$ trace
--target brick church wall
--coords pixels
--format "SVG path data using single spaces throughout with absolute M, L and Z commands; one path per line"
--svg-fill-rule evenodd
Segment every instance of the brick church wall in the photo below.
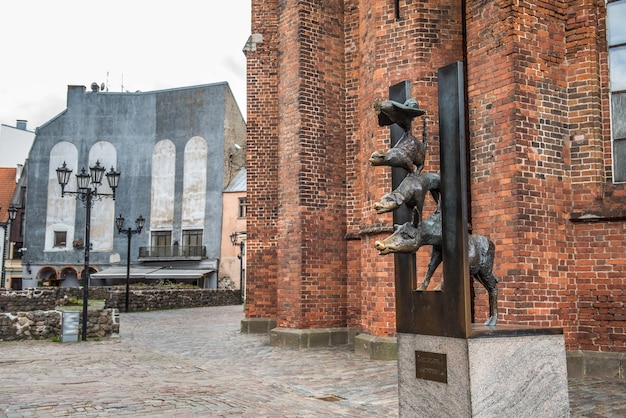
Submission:
M 247 93 L 249 100 L 247 106 L 247 142 L 248 150 L 246 154 L 247 178 L 247 236 L 246 249 L 247 253 L 246 316 L 253 318 L 275 318 L 277 310 L 276 302 L 277 260 L 278 178 L 278 126 L 279 122 L 278 105 L 278 51 L 276 47 L 278 40 L 277 24 L 278 14 L 276 1 L 252 1 L 252 33 L 262 35 L 262 41 L 256 43 L 253 51 L 247 51 Z
M 461 11 L 444 1 L 433 1 L 411 4 L 400 2 L 400 18 L 396 19 L 395 1 L 354 1 L 346 6 L 346 81 L 349 112 L 347 118 L 353 125 L 347 128 L 347 167 L 348 193 L 347 227 L 349 240 L 348 259 L 353 267 L 348 272 L 349 294 L 359 295 L 349 300 L 349 311 L 357 314 L 350 319 L 350 325 L 378 336 L 395 336 L 395 310 L 394 265 L 392 256 L 379 256 L 374 246 L 375 241 L 390 234 L 392 221 L 392 214 L 377 215 L 372 207 L 383 195 L 391 190 L 391 169 L 387 167 L 372 167 L 368 161 L 372 151 L 390 148 L 389 127 L 379 127 L 372 106 L 375 99 L 387 100 L 389 86 L 408 80 L 411 84 L 411 94 L 427 112 L 429 138 L 426 165 L 423 172 L 434 172 L 438 170 L 437 94 L 436 79 L 437 68 L 453 61 L 462 59 Z M 422 119 L 415 119 L 412 133 L 421 139 Z M 430 254 L 423 250 L 419 264 L 425 266 Z M 430 200 L 424 212 L 429 213 L 435 209 Z
M 345 145 L 343 1 L 270 1 L 253 3 L 253 32 L 263 34 L 263 42 L 254 53 L 248 52 L 249 87 L 254 91 L 248 93 L 253 103 L 258 100 L 264 106 L 248 109 L 248 120 L 252 125 L 248 132 L 251 142 L 248 160 L 248 205 L 250 209 L 248 225 L 248 295 L 246 314 L 250 317 L 276 317 L 278 327 L 297 328 L 346 327 L 346 302 L 345 179 Z
M 567 2 L 567 59 L 570 64 L 567 68 L 567 82 L 569 95 L 569 149 L 571 164 L 572 206 L 570 230 L 573 256 L 569 266 L 570 275 L 574 277 L 573 298 L 576 308 L 568 315 L 573 321 L 566 334 L 569 349 L 626 352 L 626 316 L 624 310 L 626 299 L 626 221 L 626 185 L 612 183 L 612 147 L 610 130 L 608 60 L 606 36 L 606 8 L 603 2 L 597 4 L 580 0 Z
M 468 72 L 471 144 L 472 225 L 475 230 L 490 236 L 497 244 L 497 268 L 500 281 L 500 313 L 502 322 L 541 326 L 564 326 L 564 318 L 559 315 L 572 307 L 572 301 L 562 296 L 571 289 L 572 279 L 566 268 L 571 252 L 568 236 L 569 171 L 564 150 L 567 143 L 567 89 L 563 82 L 565 54 L 564 10 L 561 2 L 544 2 L 533 7 L 530 3 L 501 1 L 482 6 L 473 2 L 468 9 Z M 477 297 L 476 312 L 485 311 L 486 294 L 482 286 L 474 286 Z
M 503 260 L 499 267 L 501 323 L 564 327 L 567 349 L 624 351 L 624 249 L 626 245 L 624 231 L 624 187 L 611 182 L 611 151 L 604 16 L 604 8 L 588 2 L 504 2 L 470 3 L 468 10 L 468 68 L 472 165 L 472 219 L 474 229 L 489 235 L 498 245 L 497 260 Z M 486 298 L 481 286 L 475 286 L 477 316 L 486 312 Z M 590 215 L 595 222 L 581 222 Z
M 279 228 L 277 297 L 279 306 L 277 321 L 278 327 L 297 328 L 346 327 L 346 290 L 345 195 L 345 139 L 344 88 L 343 1 L 282 1 L 279 7 L 279 96 L 278 101 L 281 121 L 279 125 Z
M 372 205 L 391 189 L 391 169 L 371 166 L 367 160 L 373 151 L 389 148 L 389 128 L 378 126 L 371 103 L 388 97 L 388 86 L 409 80 L 412 94 L 427 111 L 429 145 L 424 173 L 439 170 L 437 95 L 437 68 L 466 58 L 471 227 L 473 232 L 490 236 L 497 246 L 495 273 L 500 278 L 499 323 L 564 327 L 569 350 L 626 351 L 625 309 L 626 187 L 612 182 L 608 74 L 605 34 L 605 4 L 584 1 L 442 0 L 413 1 L 369 0 L 253 1 L 252 33 L 261 33 L 264 41 L 248 54 L 248 293 L 246 317 L 277 317 L 279 327 L 351 326 L 377 336 L 395 336 L 394 257 L 378 255 L 373 242 L 390 234 L 392 214 L 376 215 Z M 487 316 L 487 297 L 481 285 L 474 285 L 474 316 L 479 323 Z M 418 251 L 418 281 L 422 277 L 430 250 Z M 414 136 L 421 134 L 421 118 L 413 126 Z M 425 214 L 435 209 L 428 198 Z

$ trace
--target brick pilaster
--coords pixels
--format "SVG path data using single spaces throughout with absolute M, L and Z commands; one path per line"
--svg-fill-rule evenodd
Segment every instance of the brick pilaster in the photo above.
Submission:
M 247 318 L 275 318 L 276 314 L 277 251 L 278 189 L 278 125 L 279 121 L 278 106 L 278 52 L 276 45 L 278 39 L 277 0 L 271 1 L 252 1 L 252 31 L 254 42 L 246 53 L 247 61 L 247 174 L 247 219 L 246 314 Z

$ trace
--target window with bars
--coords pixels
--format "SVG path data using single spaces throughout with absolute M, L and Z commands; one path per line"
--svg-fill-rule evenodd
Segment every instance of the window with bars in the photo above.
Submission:
M 607 31 L 609 54 L 611 124 L 613 157 L 613 182 L 626 182 L 626 24 L 626 0 L 614 0 L 607 3 Z

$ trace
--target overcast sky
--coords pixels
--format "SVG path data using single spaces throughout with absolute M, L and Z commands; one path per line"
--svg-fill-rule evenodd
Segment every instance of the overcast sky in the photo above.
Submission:
M 28 129 L 32 131 L 66 109 L 67 85 L 83 85 L 89 89 L 92 82 L 105 83 L 109 91 L 150 91 L 227 81 L 245 118 L 245 86 L 246 62 L 242 50 L 250 34 L 250 0 L 207 1 L 179 0 L 170 3 L 144 0 L 58 0 L 18 0 L 0 2 L 0 43 L 2 47 L 0 63 L 0 123 L 13 126 L 18 118 L 28 120 Z

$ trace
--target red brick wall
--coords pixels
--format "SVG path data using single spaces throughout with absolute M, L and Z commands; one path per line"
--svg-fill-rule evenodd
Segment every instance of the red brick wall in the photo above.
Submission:
M 626 246 L 626 221 L 613 221 L 615 222 L 582 223 L 574 225 L 572 233 L 575 237 L 575 270 L 573 274 L 575 280 L 574 295 L 577 308 L 566 315 L 572 318 L 571 334 L 567 335 L 568 348 L 575 349 L 626 352 L 626 258 L 623 251 Z
M 378 256 L 373 243 L 390 232 L 392 215 L 376 215 L 372 205 L 390 190 L 390 168 L 371 166 L 367 161 L 373 151 L 389 148 L 389 128 L 377 126 L 372 101 L 387 98 L 389 86 L 409 79 L 413 95 L 427 111 L 430 134 L 425 172 L 438 170 L 437 68 L 467 57 L 472 232 L 489 235 L 497 247 L 495 271 L 500 279 L 499 323 L 565 327 L 567 348 L 626 351 L 623 314 L 626 272 L 624 228 L 626 189 L 611 182 L 611 151 L 604 2 L 548 0 L 467 0 L 464 12 L 461 0 L 400 1 L 400 20 L 395 17 L 395 1 L 379 0 L 313 1 L 253 1 L 253 33 L 262 33 L 265 39 L 257 52 L 248 54 L 248 172 L 249 232 L 247 316 L 275 316 L 282 327 L 352 326 L 381 337 L 395 333 L 393 256 Z M 481 286 L 474 285 L 476 322 L 482 322 L 487 315 L 487 298 Z M 418 252 L 418 281 L 424 274 L 429 248 Z M 419 136 L 420 120 L 413 129 Z
M 278 40 L 277 1 L 252 1 L 252 34 L 261 34 L 264 40 L 256 45 L 256 51 L 247 51 L 247 154 L 247 188 L 246 297 L 246 316 L 252 318 L 275 318 L 277 310 L 276 291 L 277 276 L 278 214 L 278 127 L 279 123 L 278 104 L 278 52 L 276 46 Z
M 624 186 L 611 184 L 611 169 L 604 11 L 604 5 L 584 1 L 504 2 L 470 3 L 468 10 L 468 49 L 469 91 L 472 155 L 472 217 L 474 230 L 489 234 L 498 246 L 496 262 L 500 279 L 500 322 L 565 327 L 567 349 L 624 350 L 624 259 L 624 223 L 611 220 L 624 217 Z M 484 291 L 476 285 L 476 316 L 484 316 L 486 311 Z M 575 224 L 571 221 L 590 214 L 599 222 Z
M 564 12 L 561 2 L 523 2 L 494 2 L 482 7 L 473 3 L 468 9 L 468 72 L 471 141 L 472 217 L 474 231 L 489 235 L 497 245 L 496 265 L 500 281 L 500 305 L 501 322 L 546 326 L 563 326 L 563 318 L 558 314 L 572 305 L 561 296 L 571 284 L 571 278 L 565 268 L 571 253 L 571 245 L 567 237 L 569 190 L 569 173 L 564 152 L 567 142 L 567 93 L 564 81 L 565 40 Z M 484 306 L 486 297 L 483 289 L 475 286 L 479 306 Z M 477 316 L 483 316 L 481 309 L 477 307 Z
M 567 335 L 568 348 L 576 349 L 626 352 L 626 317 L 624 313 L 626 288 L 626 222 L 626 189 L 624 184 L 612 184 L 608 81 L 608 59 L 606 39 L 606 10 L 603 2 L 597 3 L 576 0 L 568 3 L 567 16 L 567 57 L 570 63 L 567 69 L 567 80 L 570 93 L 570 142 L 572 190 L 572 219 L 580 220 L 570 226 L 571 240 L 573 244 L 573 258 L 570 264 L 570 274 L 576 279 L 572 290 L 576 307 L 568 316 L 572 318 L 571 334 Z M 580 219 L 590 219 L 586 223 Z
M 391 187 L 391 169 L 387 167 L 372 167 L 368 160 L 373 151 L 387 149 L 390 145 L 389 127 L 379 127 L 372 106 L 375 99 L 387 100 L 389 86 L 408 80 L 411 84 L 411 93 L 427 111 L 429 135 L 428 154 L 424 172 L 438 170 L 439 150 L 436 124 L 437 118 L 437 93 L 436 78 L 437 68 L 462 58 L 462 23 L 460 6 L 447 1 L 400 2 L 400 19 L 396 19 L 394 1 L 351 1 L 346 4 L 346 82 L 348 106 L 347 149 L 347 228 L 349 240 L 348 257 L 351 266 L 348 273 L 349 293 L 349 311 L 356 314 L 349 318 L 350 325 L 380 336 L 395 335 L 395 300 L 393 256 L 379 256 L 374 246 L 375 241 L 388 235 L 392 221 L 391 214 L 377 215 L 372 207 Z M 422 121 L 415 120 L 414 134 L 420 138 Z M 425 249 L 420 265 L 425 265 L 430 252 Z M 427 211 L 435 210 L 431 203 Z
M 275 105 L 277 109 L 276 143 L 258 144 L 259 148 L 267 147 L 277 154 L 276 169 L 277 193 L 273 202 L 277 209 L 276 234 L 276 259 L 266 261 L 276 266 L 276 317 L 278 327 L 300 328 L 337 327 L 346 326 L 346 289 L 345 192 L 345 145 L 343 1 L 280 1 L 275 11 L 279 36 L 271 46 L 277 51 L 277 69 Z M 258 228 L 263 229 L 263 220 L 256 218 L 249 221 Z M 249 168 L 250 177 L 264 174 Z M 249 264 L 255 264 L 259 261 L 250 253 Z M 265 113 L 261 110 L 258 117 L 263 118 Z M 265 272 L 249 272 L 249 276 Z

